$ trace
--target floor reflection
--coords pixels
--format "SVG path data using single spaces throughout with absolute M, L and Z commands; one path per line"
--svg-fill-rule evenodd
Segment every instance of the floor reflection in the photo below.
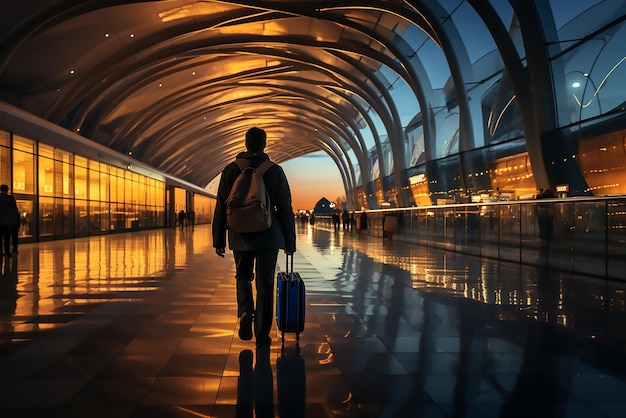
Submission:
M 625 284 L 576 276 L 398 243 L 345 231 L 298 225 L 298 247 L 293 268 L 301 274 L 307 285 L 307 318 L 298 346 L 293 335 L 286 335 L 284 347 L 276 329 L 271 349 L 256 350 L 253 343 L 238 340 L 233 255 L 220 259 L 211 248 L 210 225 L 189 230 L 169 229 L 22 245 L 18 255 L 0 260 L 0 412 L 1 416 L 114 416 L 119 417 L 200 416 L 223 417 L 496 417 L 539 416 L 562 417 L 626 417 L 626 360 Z

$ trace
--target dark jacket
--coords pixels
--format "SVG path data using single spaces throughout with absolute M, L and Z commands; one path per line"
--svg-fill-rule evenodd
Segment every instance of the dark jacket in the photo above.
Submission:
M 292 207 L 291 193 L 287 179 L 280 165 L 272 165 L 263 177 L 274 209 L 272 213 L 272 223 L 269 230 L 251 233 L 238 233 L 228 230 L 228 242 L 230 250 L 237 251 L 283 249 L 289 252 L 296 252 L 295 223 Z M 218 189 L 217 199 L 212 227 L 214 248 L 226 248 L 226 209 L 225 202 L 236 179 L 241 171 L 236 162 L 232 162 L 224 168 Z M 268 155 L 264 153 L 243 152 L 236 157 L 249 159 L 250 166 L 257 167 L 264 161 L 269 159 Z
M 0 226 L 10 226 L 14 225 L 19 224 L 20 216 L 15 197 L 6 193 L 0 193 Z

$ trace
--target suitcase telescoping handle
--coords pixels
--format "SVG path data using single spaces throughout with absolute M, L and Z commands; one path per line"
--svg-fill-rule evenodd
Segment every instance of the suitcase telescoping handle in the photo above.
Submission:
M 286 263 L 285 267 L 287 275 L 289 276 L 294 271 L 293 266 L 293 254 L 286 253 Z

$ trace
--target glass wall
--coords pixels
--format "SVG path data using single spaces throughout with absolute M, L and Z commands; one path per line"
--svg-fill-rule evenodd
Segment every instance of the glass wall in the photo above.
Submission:
M 165 214 L 165 182 L 140 174 L 81 156 L 10 132 L 0 131 L 0 183 L 11 185 L 11 192 L 15 195 L 21 217 L 19 237 L 27 240 L 64 238 L 97 234 L 134 229 L 164 226 Z
M 518 263 L 540 266 L 583 274 L 626 281 L 626 199 L 618 197 L 583 197 L 576 199 L 504 202 L 483 202 L 479 203 L 367 211 L 369 229 L 360 233 L 387 239 L 418 244 L 468 254 Z M 384 218 L 391 214 L 397 217 L 396 229 L 392 237 L 383 233 Z
M 195 224 L 210 223 L 212 222 L 212 216 L 214 211 L 215 201 L 216 200 L 209 197 L 198 194 L 194 194 L 194 201 L 193 206 L 195 214 L 195 219 L 194 217 Z

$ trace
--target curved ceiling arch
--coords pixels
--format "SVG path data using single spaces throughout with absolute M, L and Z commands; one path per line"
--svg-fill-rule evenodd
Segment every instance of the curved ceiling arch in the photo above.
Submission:
M 269 132 L 284 131 L 288 132 L 293 131 L 303 132 L 302 136 L 291 141 L 298 149 L 293 151 L 295 155 L 304 155 L 312 150 L 305 146 L 314 138 L 326 138 L 329 143 L 334 143 L 334 147 L 343 149 L 338 158 L 348 160 L 348 165 L 353 166 L 348 158 L 347 151 L 337 138 L 342 138 L 350 147 L 355 148 L 344 126 L 332 120 L 333 115 L 327 114 L 328 118 L 321 117 L 312 127 L 309 121 L 315 114 L 310 111 L 306 112 L 296 112 L 295 117 L 280 121 L 276 121 L 272 124 L 266 124 L 261 126 Z M 224 159 L 224 163 L 230 162 L 237 153 L 244 150 L 241 138 L 243 138 L 244 132 L 237 133 L 234 140 L 228 144 L 228 149 L 213 149 L 203 154 L 197 152 L 203 142 L 215 140 L 218 135 L 207 132 L 203 132 L 187 138 L 186 147 L 179 150 L 171 146 L 161 154 L 167 157 L 158 163 L 173 170 L 175 164 L 184 164 L 186 161 L 196 159 L 200 161 L 207 159 L 211 161 Z M 282 149 L 285 145 L 274 140 L 274 134 L 270 134 L 266 151 L 278 162 L 285 161 L 275 156 L 276 149 Z M 225 128 L 232 124 L 230 120 L 225 120 L 217 128 L 213 126 L 207 129 L 213 131 Z M 258 117 L 260 112 L 254 112 L 247 117 Z M 354 171 L 350 171 L 349 177 L 354 178 Z M 209 176 L 218 174 L 220 172 L 211 172 Z M 294 124 L 298 125 L 292 130 Z M 162 145 L 166 146 L 167 142 Z
M 408 27 L 416 26 L 445 51 L 461 106 L 468 106 L 464 82 L 471 69 L 452 23 L 439 21 L 445 11 L 437 2 L 406 0 L 357 2 L 345 0 L 322 1 L 182 0 L 158 1 L 87 0 L 78 4 L 64 0 L 41 0 L 30 6 L 10 10 L 12 22 L 0 27 L 0 62 L 0 89 L 6 89 L 14 103 L 19 103 L 26 110 L 102 144 L 139 159 L 163 171 L 202 186 L 208 184 L 241 148 L 242 137 L 250 125 L 265 127 L 272 142 L 267 149 L 279 162 L 322 150 L 336 162 L 346 187 L 366 186 L 380 180 L 370 165 L 378 167 L 381 176 L 393 175 L 394 186 L 379 186 L 394 189 L 401 205 L 407 158 L 400 109 L 405 104 L 397 102 L 391 81 L 402 79 L 419 105 L 414 114 L 424 111 L 424 127 L 428 140 L 437 137 L 430 119 L 435 95 L 412 44 L 402 37 Z M 33 54 L 47 63 L 45 68 L 37 68 Z M 392 158 L 385 154 L 388 140 Z M 472 123 L 469 116 L 460 123 Z

